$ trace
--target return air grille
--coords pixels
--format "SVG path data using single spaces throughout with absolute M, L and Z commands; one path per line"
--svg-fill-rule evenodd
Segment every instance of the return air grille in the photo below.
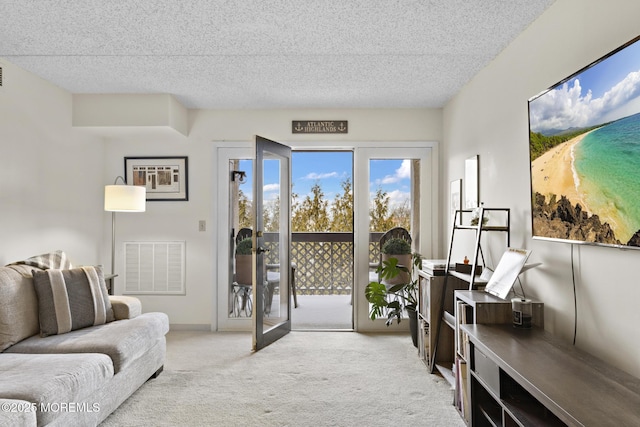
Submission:
M 125 250 L 125 287 L 124 294 L 185 295 L 185 241 L 174 242 L 124 242 Z

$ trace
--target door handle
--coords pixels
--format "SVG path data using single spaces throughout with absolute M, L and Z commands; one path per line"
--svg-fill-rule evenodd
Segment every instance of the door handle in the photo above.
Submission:
M 256 250 L 256 254 L 260 254 L 269 252 L 269 249 L 266 249 L 262 247 L 258 247 Z

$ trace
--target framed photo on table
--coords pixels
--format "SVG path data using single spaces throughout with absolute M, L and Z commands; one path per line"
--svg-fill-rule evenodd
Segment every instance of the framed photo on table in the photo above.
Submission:
M 125 157 L 125 180 L 127 184 L 143 186 L 146 188 L 146 201 L 188 201 L 188 159 L 185 155 L 179 157 Z

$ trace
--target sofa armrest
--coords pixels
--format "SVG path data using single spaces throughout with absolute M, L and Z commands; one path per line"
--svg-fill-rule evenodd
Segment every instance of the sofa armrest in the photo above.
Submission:
M 112 306 L 115 318 L 115 320 L 131 319 L 136 317 L 141 314 L 141 303 L 139 299 L 134 297 L 117 295 L 119 296 L 109 296 Z

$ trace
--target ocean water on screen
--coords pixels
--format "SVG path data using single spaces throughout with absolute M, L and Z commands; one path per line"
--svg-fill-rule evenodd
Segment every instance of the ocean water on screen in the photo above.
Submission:
M 617 239 L 626 244 L 633 234 L 640 229 L 640 112 L 591 132 L 575 148 L 574 168 L 580 180 L 579 189 L 587 205 L 587 209 L 590 213 L 599 215 L 602 222 L 608 222 L 614 230 Z

